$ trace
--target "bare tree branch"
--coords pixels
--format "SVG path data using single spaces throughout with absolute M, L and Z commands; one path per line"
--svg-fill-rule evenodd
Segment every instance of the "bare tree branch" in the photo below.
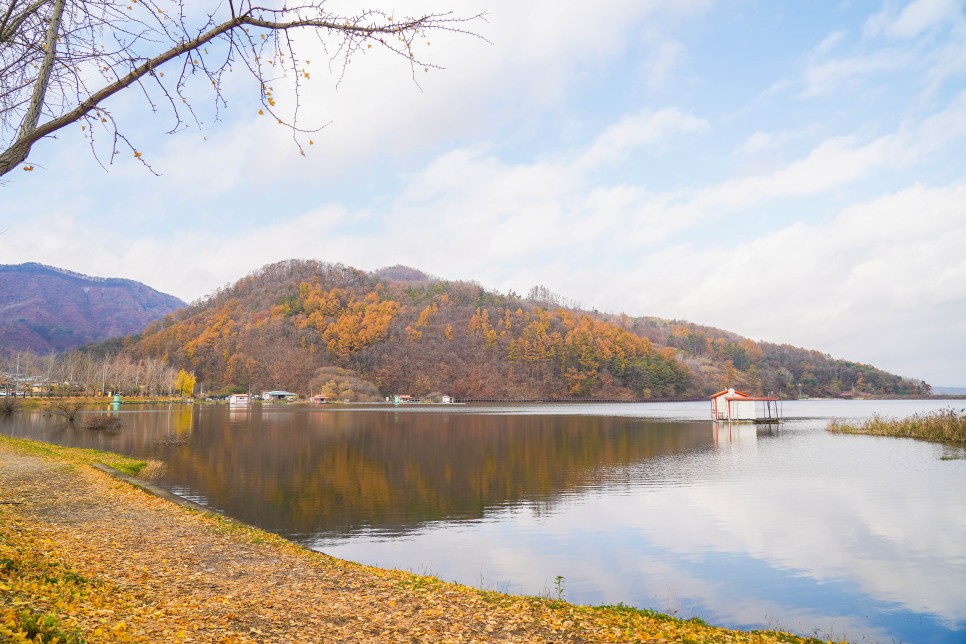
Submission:
M 44 103 L 56 53 L 58 37 L 64 8 L 65 0 L 55 0 L 52 15 L 50 19 L 44 46 L 45 54 L 36 79 L 34 83 L 31 98 L 17 138 L 12 146 L 0 154 L 0 174 L 4 174 L 3 169 L 9 163 L 16 165 L 26 159 L 33 142 L 39 138 L 34 136 Z
M 135 158 L 143 155 L 118 132 L 116 120 L 98 112 L 111 96 L 138 84 L 153 112 L 159 108 L 151 93 L 160 92 L 175 118 L 174 132 L 185 126 L 180 110 L 187 110 L 199 127 L 192 105 L 197 89 L 188 82 L 194 77 L 207 78 L 213 92 L 216 114 L 227 104 L 221 92 L 222 75 L 240 63 L 257 81 L 261 107 L 296 134 L 314 131 L 299 125 L 301 83 L 310 76 L 289 33 L 302 32 L 314 34 L 332 62 L 342 62 L 336 73 L 340 81 L 353 54 L 376 46 L 407 59 L 413 70 L 437 66 L 418 57 L 416 46 L 430 32 L 444 31 L 477 36 L 466 27 L 483 16 L 460 18 L 447 13 L 397 19 L 390 11 L 366 10 L 353 17 L 328 14 L 324 0 L 313 0 L 294 6 L 271 7 L 232 1 L 205 12 L 183 0 L 38 0 L 25 4 L 10 0 L 0 19 L 0 177 L 26 162 L 34 143 L 79 120 L 93 147 L 93 127 L 107 128 L 112 140 L 111 160 L 117 155 L 117 142 L 126 142 Z M 276 112 L 270 82 L 290 75 L 294 78 L 295 108 L 289 120 Z M 174 71 L 174 83 L 166 82 L 163 69 L 179 58 L 182 66 Z M 142 83 L 146 76 L 154 80 L 150 85 Z
M 47 0 L 38 0 L 23 10 L 20 14 L 13 16 L 13 12 L 17 4 L 16 0 L 10 0 L 10 4 L 2 22 L 0 25 L 0 43 L 4 43 L 10 40 L 13 34 L 15 34 L 25 20 L 37 12 L 43 5 L 47 4 Z

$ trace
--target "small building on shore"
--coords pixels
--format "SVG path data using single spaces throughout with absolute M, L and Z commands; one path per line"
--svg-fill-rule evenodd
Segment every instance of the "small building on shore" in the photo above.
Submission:
M 266 401 L 283 401 L 294 402 L 298 397 L 296 393 L 281 390 L 265 391 L 261 395 L 262 399 Z
M 324 394 L 317 394 L 311 397 L 311 402 L 314 404 L 324 404 L 330 402 L 330 397 Z
M 240 406 L 248 406 L 250 403 L 250 398 L 248 394 L 233 394 L 228 397 L 228 402 L 229 406 L 237 407 Z
M 730 388 L 714 394 L 711 398 L 712 408 L 712 417 L 714 421 L 733 422 L 758 422 L 765 423 L 781 421 L 781 413 L 778 399 L 773 397 L 755 396 Z

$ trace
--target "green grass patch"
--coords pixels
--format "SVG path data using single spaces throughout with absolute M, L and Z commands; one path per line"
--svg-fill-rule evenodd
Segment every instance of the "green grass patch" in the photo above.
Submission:
M 791 644 L 820 644 L 822 640 L 774 630 L 757 630 L 749 632 L 734 631 L 710 625 L 701 618 L 695 617 L 684 619 L 650 609 L 633 607 L 622 603 L 610 605 L 603 605 L 592 607 L 574 607 L 570 610 L 581 611 L 592 615 L 593 622 L 605 626 L 607 631 L 613 633 L 622 632 L 628 641 L 638 641 L 653 636 L 660 641 L 691 642 L 746 641 L 769 642 L 781 642 Z
M 28 439 L 0 436 L 0 444 L 8 446 L 20 453 L 57 459 L 75 465 L 89 465 L 95 463 L 101 463 L 131 476 L 136 476 L 149 465 L 148 461 L 136 459 L 117 454 L 92 449 L 65 447 L 39 441 Z
M 57 616 L 50 613 L 38 613 L 27 610 L 15 614 L 12 619 L 8 618 L 5 624 L 0 624 L 0 634 L 12 639 L 8 641 L 22 641 L 65 644 L 81 644 L 87 641 L 81 633 L 75 629 L 65 630 Z
M 427 575 L 423 575 L 416 573 L 400 571 L 404 576 L 399 584 L 402 588 L 412 590 L 438 590 L 450 585 L 435 576 Z
M 890 419 L 876 415 L 870 420 L 860 423 L 853 423 L 836 420 L 831 421 L 827 427 L 828 431 L 835 433 L 901 437 L 940 442 L 966 443 L 966 410 L 956 410 L 951 407 L 933 412 L 916 414 L 903 419 Z
M 695 617 L 688 619 L 683 619 L 649 609 L 643 609 L 630 606 L 622 603 L 612 605 L 602 605 L 596 608 L 602 611 L 610 612 L 619 615 L 644 617 L 661 621 L 687 623 L 691 623 L 705 626 L 709 626 L 705 621 L 699 618 Z

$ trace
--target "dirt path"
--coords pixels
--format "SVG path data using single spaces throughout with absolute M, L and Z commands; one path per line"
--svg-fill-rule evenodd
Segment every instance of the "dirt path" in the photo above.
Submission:
M 628 611 L 593 609 L 543 599 L 507 596 L 442 582 L 433 578 L 361 566 L 319 554 L 215 516 L 178 507 L 86 466 L 25 454 L 0 443 L 0 612 L 9 622 L 23 611 L 55 614 L 65 632 L 81 632 L 89 642 L 112 641 L 297 642 L 498 641 L 533 642 L 626 641 L 740 641 L 798 641 L 784 636 L 740 633 Z

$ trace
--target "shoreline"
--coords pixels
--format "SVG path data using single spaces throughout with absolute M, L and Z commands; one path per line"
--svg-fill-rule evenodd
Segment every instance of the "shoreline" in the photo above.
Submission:
M 455 398 L 449 403 L 430 401 L 411 401 L 396 403 L 384 400 L 343 402 L 339 401 L 316 404 L 306 399 L 294 401 L 256 401 L 234 408 L 241 409 L 251 406 L 268 405 L 287 405 L 304 406 L 321 409 L 328 407 L 357 406 L 414 407 L 432 406 L 441 407 L 486 404 L 555 405 L 615 403 L 620 404 L 655 404 L 701 402 L 709 402 L 710 398 L 704 397 L 645 399 L 600 398 L 534 397 L 524 398 Z M 116 403 L 111 396 L 11 396 L 22 410 L 43 409 L 58 401 L 83 403 L 92 407 L 171 404 L 200 405 L 228 405 L 227 399 L 202 399 L 171 397 L 123 397 Z M 966 395 L 947 395 L 830 397 L 779 398 L 780 403 L 815 401 L 900 401 L 923 400 L 948 401 L 966 400 Z
M 787 633 L 730 630 L 624 606 L 596 607 L 578 606 L 553 598 L 506 595 L 407 572 L 375 568 L 330 557 L 220 515 L 151 495 L 149 482 L 116 478 L 94 465 L 106 460 L 112 469 L 139 470 L 147 463 L 109 454 L 2 437 L 0 449 L 0 560 L 11 562 L 0 567 L 0 636 L 25 629 L 25 616 L 50 621 L 50 632 L 79 636 L 89 641 L 398 641 L 577 641 L 819 642 Z

